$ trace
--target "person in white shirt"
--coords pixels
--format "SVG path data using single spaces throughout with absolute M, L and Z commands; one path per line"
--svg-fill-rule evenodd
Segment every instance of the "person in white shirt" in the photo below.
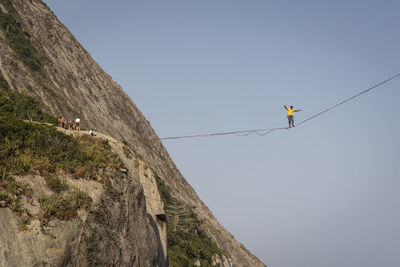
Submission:
M 76 118 L 75 123 L 75 130 L 81 131 L 80 130 L 80 119 L 78 118 Z

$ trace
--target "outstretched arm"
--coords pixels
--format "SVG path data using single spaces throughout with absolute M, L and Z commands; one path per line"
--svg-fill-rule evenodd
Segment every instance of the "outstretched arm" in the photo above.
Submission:
M 284 106 L 286 110 L 288 110 L 285 104 Z
M 294 110 L 294 112 L 299 112 L 303 110 L 301 110 Z

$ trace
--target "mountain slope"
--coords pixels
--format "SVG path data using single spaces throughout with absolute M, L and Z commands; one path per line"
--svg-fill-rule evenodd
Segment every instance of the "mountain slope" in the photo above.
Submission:
M 44 124 L 25 122 L 21 119 L 28 117 L 46 121 L 55 119 L 50 116 L 44 115 L 38 102 L 21 94 L 6 92 L 1 88 L 0 94 L 0 266 L 133 266 L 166 266 L 166 244 L 164 236 L 154 225 L 153 211 L 163 214 L 161 199 L 154 199 L 147 205 L 147 187 L 142 186 L 139 165 L 135 164 L 135 157 L 127 160 L 121 143 L 110 137 L 90 137 L 87 132 L 56 129 L 48 123 Z M 165 223 L 161 222 L 160 226 L 165 228 Z M 150 206 L 158 209 L 149 210 Z M 158 194 L 156 186 L 153 191 Z
M 46 104 L 48 112 L 56 116 L 79 117 L 83 128 L 96 130 L 114 138 L 127 146 L 143 164 L 150 166 L 151 174 L 146 174 L 159 179 L 168 188 L 171 196 L 194 213 L 201 225 L 202 231 L 215 242 L 225 256 L 222 261 L 225 266 L 264 266 L 264 264 L 248 251 L 228 232 L 220 225 L 207 207 L 200 199 L 178 170 L 147 120 L 119 85 L 112 80 L 101 68 L 48 8 L 45 4 L 38 0 L 2 0 L 0 5 L 1 13 L 0 28 L 0 71 L 10 90 L 26 93 Z M 165 226 L 164 211 L 156 205 L 153 207 L 149 199 L 160 194 L 150 195 L 152 190 L 148 190 L 146 198 L 146 211 L 154 220 L 152 227 L 155 236 L 162 239 L 155 242 L 165 251 L 165 240 L 161 237 L 166 235 Z M 144 189 L 149 186 L 143 179 L 139 181 Z

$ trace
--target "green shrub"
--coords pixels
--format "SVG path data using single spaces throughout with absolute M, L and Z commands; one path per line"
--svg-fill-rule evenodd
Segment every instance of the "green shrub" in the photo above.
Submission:
M 109 167 L 115 170 L 121 168 L 123 164 L 116 153 L 112 152 L 111 147 L 108 140 L 98 138 L 94 138 L 88 135 L 83 135 L 76 138 L 78 142 L 79 148 L 83 152 L 78 162 L 74 162 L 75 168 L 72 172 L 76 178 L 80 178 L 95 179 L 99 174 L 99 169 L 104 169 Z
M 3 169 L 2 172 L 4 174 L 1 179 L 0 180 L 0 208 L 8 207 L 16 212 L 22 212 L 20 205 L 20 201 L 22 196 L 31 197 L 32 191 L 29 186 L 24 184 L 17 181 L 12 177 L 4 173 L 6 173 L 5 169 Z
M 2 89 L 7 91 L 10 88 L 8 83 L 7 80 L 6 80 L 0 70 L 0 90 Z
M 46 183 L 52 191 L 57 192 L 55 193 L 60 193 L 68 189 L 68 185 L 58 177 L 56 175 L 47 173 L 44 177 L 45 177 Z
M 40 199 L 41 212 L 39 218 L 42 222 L 46 222 L 53 218 L 57 218 L 61 220 L 67 220 L 76 217 L 78 209 L 89 209 L 92 201 L 90 197 L 84 192 L 76 189 L 71 193 L 66 196 L 61 195 L 57 193 L 54 194 L 49 197 L 45 197 Z
M 201 266 L 211 266 L 211 257 L 216 254 L 222 256 L 222 252 L 213 240 L 205 234 L 205 233 L 202 229 L 202 221 L 198 218 L 193 209 L 193 208 L 186 205 L 172 196 L 170 189 L 160 177 L 156 176 L 157 183 L 160 194 L 164 203 L 167 217 L 168 257 L 170 266 L 194 266 L 195 262 L 198 258 L 201 262 Z
M 46 122 L 55 124 L 58 123 L 57 118 L 42 111 L 46 107 L 34 98 L 30 96 L 21 93 L 8 91 L 0 90 L 0 116 L 15 116 L 15 117 L 27 120 L 32 120 L 40 122 Z
M 124 144 L 123 148 L 122 146 L 123 150 L 123 151 L 125 155 L 128 159 L 132 159 L 133 155 L 133 153 L 129 147 L 129 146 Z

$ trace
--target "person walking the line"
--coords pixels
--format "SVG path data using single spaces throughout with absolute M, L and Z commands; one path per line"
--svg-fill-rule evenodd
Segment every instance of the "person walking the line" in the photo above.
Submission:
M 293 106 L 290 106 L 290 108 L 286 107 L 286 105 L 284 105 L 284 106 L 287 111 L 287 115 L 289 126 L 289 128 L 294 127 L 294 121 L 293 112 L 298 112 L 302 110 L 297 110 L 293 109 Z

